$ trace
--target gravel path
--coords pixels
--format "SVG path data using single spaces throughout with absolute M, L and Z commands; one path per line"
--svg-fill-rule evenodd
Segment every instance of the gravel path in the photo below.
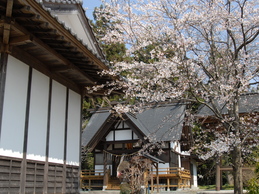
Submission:
M 217 191 L 209 190 L 211 191 L 206 190 L 202 190 L 196 189 L 198 190 L 193 190 L 189 189 L 191 190 L 185 190 L 169 191 L 160 191 L 160 193 L 158 194 L 232 194 L 234 193 L 233 190 L 225 190 Z M 120 194 L 120 191 L 116 190 L 112 191 L 113 190 L 109 191 L 83 191 L 79 193 L 81 194 Z M 156 190 L 155 192 L 154 190 L 153 194 L 157 194 Z M 151 192 L 148 193 L 151 194 Z

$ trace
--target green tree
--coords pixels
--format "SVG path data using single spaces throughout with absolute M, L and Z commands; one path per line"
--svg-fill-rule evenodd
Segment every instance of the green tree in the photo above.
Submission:
M 104 17 L 98 17 L 98 15 L 102 15 L 104 11 L 103 6 L 102 4 L 100 7 L 96 7 L 93 13 L 94 21 L 90 21 L 93 28 L 94 33 L 95 33 L 101 47 L 105 55 L 107 60 L 111 63 L 114 63 L 123 61 L 128 60 L 125 55 L 127 49 L 125 43 L 115 42 L 117 43 L 107 43 L 103 41 L 102 40 L 102 39 L 106 34 L 109 30 L 114 30 L 115 28 L 115 24 L 119 22 L 119 21 L 113 22 L 115 21 L 111 21 Z M 110 13 L 106 13 L 107 16 Z M 122 33 L 119 30 L 118 33 Z

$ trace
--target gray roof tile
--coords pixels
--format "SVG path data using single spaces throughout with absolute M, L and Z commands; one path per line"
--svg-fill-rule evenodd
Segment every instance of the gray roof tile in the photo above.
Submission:
M 242 95 L 240 98 L 239 109 L 239 113 L 240 113 L 259 112 L 259 94 L 257 93 L 252 94 Z M 204 105 L 205 106 L 201 106 L 197 113 L 197 116 L 201 117 L 206 116 L 212 116 L 214 115 L 212 111 L 206 106 Z M 227 109 L 223 104 L 219 104 L 219 102 L 217 105 L 221 111 L 222 114 L 227 114 Z
M 170 105 L 150 108 L 149 108 L 140 113 L 134 115 L 130 113 L 124 114 L 129 118 L 131 122 L 135 124 L 140 131 L 147 136 L 151 135 L 153 137 L 158 141 L 171 141 L 180 140 L 182 132 L 182 128 L 185 114 L 185 105 L 179 104 Z M 82 145 L 85 146 L 93 139 L 95 134 L 100 132 L 105 124 L 111 113 L 107 111 L 105 112 L 99 112 L 94 114 L 91 118 L 82 135 Z

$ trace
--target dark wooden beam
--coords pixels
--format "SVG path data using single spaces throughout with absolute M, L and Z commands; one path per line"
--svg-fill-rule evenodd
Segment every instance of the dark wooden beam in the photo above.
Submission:
M 1 133 L 2 119 L 3 109 L 3 105 L 5 90 L 6 74 L 7 65 L 8 55 L 7 53 L 1 53 L 0 62 L 0 140 L 1 138 Z
M 31 66 L 29 69 L 28 82 L 28 84 L 26 106 L 25 119 L 24 130 L 24 134 L 23 141 L 24 139 L 23 146 L 23 158 L 21 167 L 20 184 L 20 192 L 18 193 L 25 193 L 26 183 L 27 162 L 26 157 L 27 153 L 28 139 L 28 131 L 29 123 L 30 105 L 31 90 L 32 76 L 32 72 L 33 70 Z
M 7 23 L 4 24 L 3 37 L 3 43 L 6 45 L 8 45 L 9 41 L 10 34 L 11 24 Z
M 52 91 L 52 79 L 50 79 L 49 84 L 49 89 L 48 104 L 48 108 L 47 125 L 46 143 L 45 157 L 44 172 L 43 189 L 43 193 L 48 193 L 48 181 L 49 163 L 49 153 L 50 131 L 50 127 L 51 113 L 51 109 Z
M 68 114 L 69 98 L 69 90 L 67 87 L 66 92 L 66 103 L 65 114 L 64 135 L 64 147 L 63 151 L 64 149 L 63 162 L 64 162 L 63 165 L 63 170 L 62 187 L 62 193 L 66 193 L 66 186 L 67 186 L 66 182 L 67 176 L 66 170 L 67 166 L 66 164 L 67 156 L 67 148 L 68 132 Z
M 3 42 L 6 46 L 9 42 L 10 32 L 11 27 L 11 23 L 10 19 L 12 15 L 13 4 L 13 0 L 9 0 L 7 1 L 6 10 L 6 18 L 8 18 L 4 24 L 3 37 Z
M 13 4 L 13 0 L 8 0 L 7 2 L 6 11 L 6 15 L 7 17 L 11 17 L 12 16 Z
M 14 46 L 14 45 L 16 46 L 25 44 L 29 43 L 33 41 L 33 36 L 29 35 L 23 35 L 25 36 L 20 36 L 11 38 L 9 44 L 10 42 L 10 45 Z

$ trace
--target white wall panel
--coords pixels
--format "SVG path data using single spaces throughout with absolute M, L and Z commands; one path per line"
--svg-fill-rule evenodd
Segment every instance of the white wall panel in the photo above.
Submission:
M 169 163 L 164 163 L 166 164 L 160 163 L 158 163 L 158 168 L 159 168 L 163 169 L 161 170 L 164 171 L 170 168 L 169 165 Z M 159 172 L 159 174 L 164 174 L 164 172 Z M 155 170 L 155 169 L 154 168 L 154 170 Z
M 89 33 L 82 24 L 80 20 L 77 12 L 71 13 L 70 12 L 69 16 L 67 12 L 63 13 L 65 14 L 59 13 L 55 13 L 62 22 L 63 20 L 66 24 L 66 26 L 70 27 L 75 34 L 77 34 L 78 37 L 83 40 L 83 42 L 87 44 L 95 53 L 97 53 L 96 46 L 93 44 L 94 42 L 91 37 Z
M 9 156 L 14 157 L 22 157 L 24 137 L 24 133 L 25 119 L 26 108 L 27 90 L 28 80 L 29 66 L 14 58 L 9 55 L 6 76 L 5 94 L 4 97 L 3 113 L 0 144 L 0 151 L 1 155 Z
M 134 133 L 133 134 L 133 139 L 139 139 L 137 135 Z
M 49 150 L 49 161 L 52 162 L 59 163 L 63 163 L 64 149 L 64 143 L 65 127 L 66 95 L 66 87 L 62 85 L 55 81 L 53 81 L 52 88 L 51 112 L 50 125 L 50 129 Z
M 78 94 L 70 90 L 69 91 L 69 98 L 68 109 L 67 138 L 67 163 L 73 165 L 79 165 L 80 149 L 80 143 L 81 123 L 81 95 Z
M 29 120 L 28 135 L 28 139 L 27 158 L 30 159 L 36 160 L 45 161 L 46 143 L 47 126 L 48 112 L 49 85 L 49 78 L 36 70 L 33 70 L 32 79 L 31 92 L 30 107 Z
M 132 130 L 119 130 L 115 131 L 115 141 L 122 140 L 132 140 Z
M 110 131 L 108 135 L 106 137 L 106 141 L 114 141 L 114 131 Z

